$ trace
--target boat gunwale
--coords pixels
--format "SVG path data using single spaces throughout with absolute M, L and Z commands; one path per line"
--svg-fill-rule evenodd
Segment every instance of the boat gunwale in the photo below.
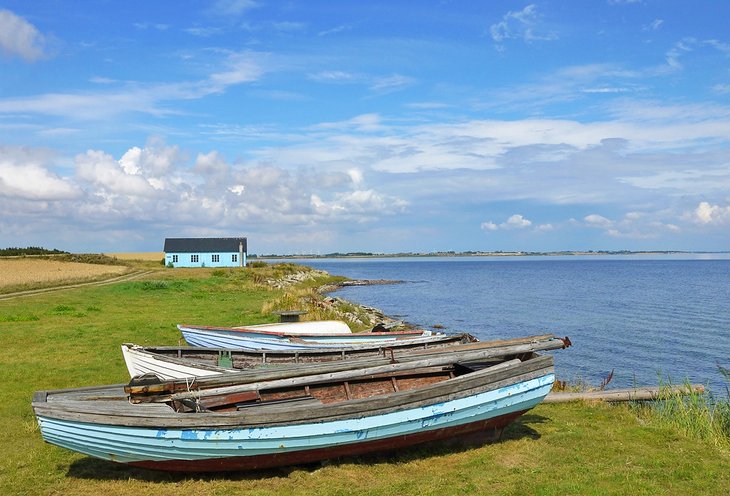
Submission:
M 419 330 L 389 331 L 381 332 L 383 331 L 352 333 L 288 333 L 284 331 L 269 331 L 256 329 L 252 330 L 244 327 L 205 326 L 182 324 L 178 324 L 177 327 L 182 333 L 184 328 L 191 331 L 220 331 L 226 333 L 253 334 L 261 334 L 274 337 L 280 337 L 285 339 L 294 338 L 304 339 L 325 338 L 346 338 L 359 340 L 358 336 L 363 337 L 398 336 L 428 336 L 431 331 Z M 439 335 L 437 333 L 430 335 Z

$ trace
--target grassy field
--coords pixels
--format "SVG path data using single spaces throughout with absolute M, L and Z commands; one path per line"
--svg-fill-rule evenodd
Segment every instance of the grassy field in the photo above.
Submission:
M 651 416 L 638 416 L 629 407 L 579 404 L 538 406 L 511 427 L 501 442 L 473 448 L 416 448 L 394 453 L 336 460 L 329 463 L 250 473 L 207 475 L 179 475 L 135 469 L 97 460 L 43 443 L 29 403 L 35 390 L 124 382 L 128 380 L 119 347 L 124 341 L 145 344 L 176 344 L 181 339 L 175 325 L 182 322 L 227 325 L 274 321 L 270 301 L 287 301 L 284 290 L 271 290 L 263 283 L 271 274 L 271 267 L 244 270 L 196 269 L 161 270 L 149 278 L 105 286 L 81 288 L 0 302 L 0 360 L 4 374 L 1 384 L 0 423 L 2 427 L 0 466 L 0 494 L 42 494 L 155 496 L 189 494 L 223 495 L 244 494 L 364 494 L 502 495 L 533 494 L 678 494 L 730 494 L 730 453 L 715 444 L 690 437 L 670 426 L 653 421 Z

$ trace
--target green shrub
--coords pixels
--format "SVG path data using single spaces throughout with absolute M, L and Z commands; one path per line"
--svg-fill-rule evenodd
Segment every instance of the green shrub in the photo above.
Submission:
M 170 287 L 170 283 L 168 281 L 155 280 L 151 281 L 142 281 L 141 288 L 146 291 L 153 290 L 165 290 Z

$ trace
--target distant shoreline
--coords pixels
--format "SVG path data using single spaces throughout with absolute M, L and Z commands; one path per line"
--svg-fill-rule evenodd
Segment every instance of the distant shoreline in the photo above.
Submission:
M 393 254 L 352 252 L 348 253 L 306 254 L 272 255 L 262 255 L 250 254 L 249 259 L 321 259 L 344 258 L 402 258 L 407 257 L 411 258 L 420 257 L 424 258 L 433 257 L 506 257 L 577 256 L 610 256 L 633 255 L 637 256 L 650 255 L 707 255 L 730 254 L 730 251 L 680 251 L 670 250 L 636 251 L 623 250 L 613 251 L 607 250 L 603 251 L 560 251 L 538 252 L 514 251 L 476 252 L 472 251 L 462 252 L 446 251 L 448 252 L 398 253 Z

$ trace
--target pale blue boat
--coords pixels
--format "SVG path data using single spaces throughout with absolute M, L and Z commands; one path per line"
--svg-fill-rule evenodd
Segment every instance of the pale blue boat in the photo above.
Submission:
M 494 436 L 516 418 L 542 401 L 555 381 L 552 357 L 530 353 L 479 362 L 479 352 L 454 352 L 410 363 L 399 363 L 328 373 L 306 374 L 306 365 L 301 376 L 259 382 L 249 373 L 237 383 L 229 374 L 222 383 L 208 377 L 185 389 L 185 382 L 129 386 L 106 386 L 35 393 L 33 405 L 42 436 L 47 442 L 101 459 L 148 468 L 188 472 L 244 470 L 303 463 L 468 436 L 484 433 Z
M 426 338 L 443 335 L 430 331 L 418 330 L 379 332 L 347 333 L 322 333 L 279 331 L 271 331 L 261 326 L 237 327 L 222 327 L 183 325 L 177 326 L 185 340 L 190 346 L 232 349 L 265 350 L 301 350 L 321 348 L 338 348 L 362 345 L 385 344 L 401 340 L 420 338 Z

